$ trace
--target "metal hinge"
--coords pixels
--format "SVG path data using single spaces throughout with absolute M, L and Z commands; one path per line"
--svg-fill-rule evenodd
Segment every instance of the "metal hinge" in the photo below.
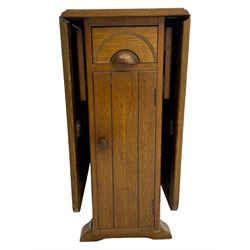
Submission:
M 76 123 L 76 133 L 77 137 L 80 137 L 81 133 L 81 124 L 80 120 L 77 120 Z
M 170 120 L 169 121 L 169 134 L 172 135 L 173 135 L 174 131 L 174 123 L 172 119 Z

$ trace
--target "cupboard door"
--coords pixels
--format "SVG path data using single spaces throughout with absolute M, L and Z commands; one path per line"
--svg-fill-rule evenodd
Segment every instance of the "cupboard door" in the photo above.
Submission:
M 67 20 L 63 18 L 60 18 L 60 25 L 62 48 L 64 76 L 65 90 L 65 95 L 67 111 L 68 137 L 70 161 L 71 183 L 73 211 L 78 212 L 80 211 L 82 199 L 84 191 L 90 162 L 89 145 L 88 122 L 88 118 L 87 105 L 86 101 L 80 103 L 79 92 L 79 87 L 81 84 L 78 78 L 74 66 L 79 65 L 79 60 L 77 64 L 77 55 L 81 56 L 81 53 L 75 49 L 81 41 L 81 36 L 79 36 L 79 31 Z M 80 60 L 84 61 L 84 57 Z
M 147 228 L 152 229 L 155 224 L 154 204 L 155 196 L 155 131 L 156 113 L 155 102 L 156 80 L 157 76 L 156 72 L 96 72 L 93 74 L 94 86 L 94 101 L 96 144 L 97 194 L 98 208 L 98 225 L 99 229 L 108 229 L 115 228 L 119 229 L 132 228 Z

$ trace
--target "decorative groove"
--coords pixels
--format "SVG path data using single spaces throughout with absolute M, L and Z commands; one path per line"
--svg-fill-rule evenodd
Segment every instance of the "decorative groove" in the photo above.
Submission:
M 138 180 L 137 178 L 138 184 L 138 228 L 140 228 L 140 197 L 140 160 L 141 162 L 140 155 L 140 130 L 141 132 L 140 123 L 140 89 L 141 75 L 139 70 L 138 73 L 138 143 L 137 141 L 138 145 Z
M 134 36 L 141 40 L 150 48 L 152 55 L 154 59 L 154 62 L 156 62 L 156 60 L 157 56 L 155 51 L 152 45 L 146 38 L 141 35 L 137 33 L 131 32 L 126 32 L 122 31 L 124 32 L 118 32 L 111 35 L 104 39 L 101 43 L 97 48 L 95 52 L 94 59 L 94 63 L 95 63 L 100 52 L 103 46 L 108 42 L 114 38 L 119 36 L 122 35 L 127 35 Z
M 112 188 L 113 194 L 112 192 L 113 200 L 113 228 L 115 228 L 115 193 L 114 188 L 115 190 L 114 181 L 114 144 L 113 127 L 113 110 L 112 106 L 113 102 L 112 97 L 113 99 L 113 90 L 112 77 L 112 73 L 110 73 L 110 101 L 111 109 L 111 122 L 112 138 Z

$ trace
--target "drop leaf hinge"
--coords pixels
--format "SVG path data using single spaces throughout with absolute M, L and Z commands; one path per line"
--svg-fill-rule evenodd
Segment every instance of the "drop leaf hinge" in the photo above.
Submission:
M 76 123 L 76 133 L 77 137 L 80 137 L 81 133 L 81 124 L 80 120 L 77 120 Z
M 174 123 L 173 119 L 170 119 L 169 122 L 169 134 L 172 135 L 174 134 Z

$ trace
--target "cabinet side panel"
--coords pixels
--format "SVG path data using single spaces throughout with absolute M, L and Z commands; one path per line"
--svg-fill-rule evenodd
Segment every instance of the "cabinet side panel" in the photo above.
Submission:
M 90 147 L 91 165 L 91 171 L 92 193 L 92 199 L 93 207 L 92 205 L 93 215 L 92 223 L 93 227 L 93 231 L 94 235 L 99 233 L 98 220 L 98 204 L 97 199 L 98 195 L 97 184 L 97 175 L 96 156 L 95 152 L 96 148 L 95 126 L 94 107 L 93 79 L 92 75 L 92 58 L 91 53 L 92 55 L 91 36 L 91 29 L 89 25 L 89 19 L 85 17 L 83 21 L 84 23 L 85 46 L 86 63 L 87 81 L 87 94 L 88 106 L 89 128 Z
M 155 163 L 155 102 L 156 80 L 157 77 L 156 72 L 140 72 L 139 75 L 139 227 L 152 228 L 154 227 L 154 206 L 155 192 L 154 185 Z
M 114 212 L 115 228 L 129 228 L 138 226 L 138 72 L 112 72 L 112 106 L 113 128 L 113 155 L 114 177 Z
M 94 94 L 95 116 L 95 129 L 97 144 L 96 153 L 97 175 L 98 202 L 98 221 L 100 229 L 109 228 L 113 228 L 113 182 L 112 159 L 112 138 L 111 115 L 111 104 L 110 73 L 100 73 L 94 73 Z M 98 140 L 107 140 L 107 148 L 98 148 Z
M 161 167 L 161 159 L 162 127 L 162 110 L 163 88 L 163 78 L 164 56 L 164 37 L 165 21 L 163 17 L 159 17 L 158 38 L 158 64 L 157 77 L 156 100 L 156 153 L 155 157 L 156 161 L 155 166 L 155 228 L 160 228 L 160 187 Z

